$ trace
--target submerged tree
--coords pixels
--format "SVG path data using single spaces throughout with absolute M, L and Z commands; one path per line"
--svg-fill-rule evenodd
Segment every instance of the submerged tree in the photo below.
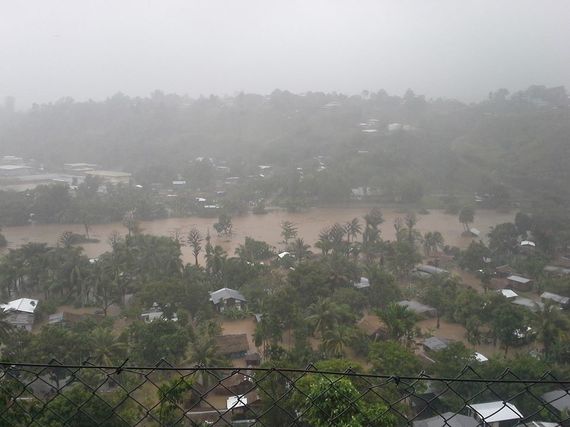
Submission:
M 195 265 L 198 266 L 198 257 L 202 249 L 201 243 L 203 239 L 200 231 L 193 227 L 189 232 L 187 236 L 187 244 L 192 248 L 192 252 L 194 256 L 195 260 Z

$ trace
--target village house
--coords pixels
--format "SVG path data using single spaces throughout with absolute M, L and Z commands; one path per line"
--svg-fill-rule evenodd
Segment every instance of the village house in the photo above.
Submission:
M 423 349 L 427 352 L 435 352 L 440 351 L 448 347 L 449 340 L 445 339 L 436 337 L 429 337 L 422 342 L 422 345 Z
M 541 300 L 545 303 L 549 301 L 555 303 L 559 305 L 563 308 L 567 308 L 570 307 L 570 298 L 553 293 L 547 292 L 543 292 L 540 296 Z
M 551 408 L 555 411 L 558 416 L 561 416 L 562 414 L 570 412 L 570 391 L 562 389 L 555 390 L 545 393 L 541 396 L 542 401 Z
M 500 278 L 506 278 L 511 275 L 515 274 L 515 271 L 511 266 L 507 265 L 502 265 L 495 268 L 495 276 L 499 277 Z
M 543 268 L 545 273 L 555 276 L 562 277 L 569 276 L 570 274 L 570 268 L 561 267 L 561 266 L 548 265 Z
M 165 319 L 163 320 L 168 320 L 165 318 L 163 309 L 155 302 L 150 309 L 140 315 L 141 319 L 147 323 L 150 323 L 156 320 Z M 173 321 L 178 321 L 176 313 L 173 313 L 169 320 Z
M 513 304 L 524 308 L 529 310 L 533 312 L 537 312 L 538 311 L 545 306 L 544 305 L 543 303 L 539 301 L 535 301 L 531 299 L 523 297 L 517 296 L 517 297 L 512 299 L 511 302 Z
M 433 417 L 421 420 L 413 421 L 413 427 L 439 427 L 443 426 L 454 427 L 475 427 L 479 426 L 479 422 L 475 418 L 464 415 L 451 412 L 446 412 L 439 415 Z
M 531 290 L 533 285 L 533 281 L 525 277 L 517 275 L 511 275 L 506 278 L 507 282 L 507 286 L 505 287 L 518 291 L 526 292 Z
M 56 325 L 64 327 L 68 327 L 78 322 L 87 317 L 86 315 L 72 313 L 70 312 L 58 312 L 48 316 L 48 325 Z
M 243 295 L 239 291 L 228 288 L 222 288 L 210 293 L 210 300 L 214 305 L 218 312 L 223 312 L 228 309 L 245 310 L 247 301 Z
M 370 283 L 368 278 L 362 276 L 358 282 L 354 282 L 353 285 L 356 289 L 363 289 L 368 288 L 370 287 Z
M 469 414 L 481 423 L 477 425 L 488 427 L 510 427 L 519 424 L 519 421 L 524 418 L 520 411 L 512 403 L 500 401 L 493 402 L 489 402 L 467 405 Z
M 388 338 L 388 334 L 385 326 L 382 322 L 377 316 L 369 315 L 365 315 L 357 324 L 357 328 L 368 336 L 372 340 L 374 341 Z
M 497 292 L 507 299 L 511 300 L 518 297 L 519 296 L 517 293 L 510 289 L 499 289 Z
M 31 332 L 34 321 L 34 313 L 38 304 L 38 300 L 26 298 L 19 298 L 21 299 L 13 300 L 6 304 L 1 304 L 0 307 L 7 314 L 6 321 L 8 323 L 15 327 L 27 330 L 29 332 Z
M 253 366 L 259 366 L 261 363 L 261 358 L 259 354 L 260 353 L 250 353 L 245 356 L 245 362 L 248 367 Z
M 103 182 L 116 185 L 117 184 L 121 184 L 128 185 L 131 181 L 132 175 L 129 173 L 116 171 L 100 170 L 89 170 L 84 172 L 87 177 L 88 176 L 100 178 Z
M 224 357 L 232 359 L 237 359 L 245 357 L 249 349 L 249 343 L 247 338 L 247 334 L 233 334 L 231 335 L 225 335 L 217 336 L 215 340 L 216 345 L 218 349 L 218 354 Z
M 428 318 L 437 316 L 437 309 L 433 307 L 426 305 L 414 300 L 403 300 L 396 303 L 401 306 L 403 306 L 414 313 L 420 317 L 424 317 Z
M 430 265 L 420 265 L 416 267 L 415 267 L 412 273 L 418 277 L 429 277 L 435 275 L 445 275 L 449 274 L 449 271 Z

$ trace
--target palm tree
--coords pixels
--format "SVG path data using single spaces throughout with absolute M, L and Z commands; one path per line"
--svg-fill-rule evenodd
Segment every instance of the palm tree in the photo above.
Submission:
M 91 331 L 89 339 L 93 349 L 92 357 L 99 363 L 104 365 L 111 366 L 112 364 L 123 356 L 126 350 L 126 345 L 124 342 L 118 341 L 113 334 L 111 329 L 99 326 Z
M 58 240 L 58 243 L 65 248 L 69 248 L 73 245 L 75 238 L 75 236 L 73 232 L 69 231 L 64 231 L 60 236 Z
M 423 237 L 423 246 L 426 256 L 429 256 L 437 252 L 439 248 L 443 247 L 444 241 L 443 235 L 440 232 L 437 231 L 433 232 L 426 232 Z
M 289 221 L 284 221 L 281 225 L 281 235 L 283 238 L 283 243 L 288 244 L 289 240 L 290 240 L 297 237 L 297 232 L 298 232 L 297 228 L 293 222 Z
M 333 247 L 330 236 L 330 229 L 326 229 L 322 230 L 319 234 L 319 240 L 315 243 L 315 247 L 319 249 L 321 249 L 322 255 L 325 256 L 329 254 Z
M 341 325 L 325 332 L 322 338 L 323 344 L 323 348 L 326 353 L 334 357 L 340 357 L 344 355 L 344 350 L 349 344 L 351 340 L 354 336 L 354 330 L 350 327 L 345 325 Z
M 221 246 L 216 245 L 211 252 L 206 254 L 206 263 L 207 269 L 212 275 L 216 276 L 221 274 L 224 264 L 227 258 L 227 254 Z
M 473 207 L 469 206 L 464 206 L 461 210 L 459 214 L 459 222 L 464 225 L 465 231 L 466 232 L 470 231 L 469 230 L 469 223 L 473 223 L 474 219 L 475 211 Z
M 411 337 L 416 320 L 416 315 L 407 308 L 396 303 L 390 303 L 385 309 L 376 311 L 376 313 L 386 326 L 387 327 L 390 338 L 396 340 L 400 340 Z
M 313 331 L 319 332 L 322 337 L 338 323 L 342 316 L 342 309 L 339 305 L 335 303 L 329 298 L 321 298 L 308 307 L 308 315 L 305 319 L 309 324 Z
M 535 314 L 534 322 L 537 328 L 538 338 L 543 343 L 543 350 L 546 357 L 550 356 L 553 345 L 562 340 L 567 334 L 568 327 L 570 326 L 568 320 L 561 312 L 557 305 L 551 302 L 546 302 L 544 306 L 538 310 Z
M 289 249 L 293 254 L 299 263 L 305 259 L 305 258 L 311 254 L 310 247 L 310 245 L 306 244 L 302 238 L 297 238 L 291 245 Z
M 358 218 L 354 218 L 353 220 L 345 224 L 345 229 L 347 237 L 347 242 L 350 243 L 350 239 L 352 236 L 354 240 L 362 231 L 362 227 L 360 223 L 359 222 Z

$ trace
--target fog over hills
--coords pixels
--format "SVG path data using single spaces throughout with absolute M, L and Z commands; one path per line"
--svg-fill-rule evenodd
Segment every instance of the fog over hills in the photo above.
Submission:
M 570 67 L 570 30 L 567 24 L 570 8 L 569 2 L 551 0 L 543 2 L 507 0 L 499 2 L 461 1 L 384 1 L 364 0 L 357 3 L 342 0 L 290 1 L 245 0 L 237 2 L 176 0 L 161 2 L 120 1 L 80 2 L 69 0 L 47 3 L 37 0 L 29 2 L 3 2 L 0 20 L 0 97 L 14 96 L 20 109 L 66 97 L 101 100 L 118 91 L 131 96 L 146 96 L 156 89 L 193 96 L 232 95 L 240 91 L 267 94 L 277 88 L 297 93 L 309 91 L 340 92 L 351 94 L 382 89 L 401 95 L 409 88 L 428 97 L 458 98 L 463 101 L 479 101 L 486 98 L 489 91 L 504 87 L 512 91 L 535 84 L 550 86 L 569 85 Z

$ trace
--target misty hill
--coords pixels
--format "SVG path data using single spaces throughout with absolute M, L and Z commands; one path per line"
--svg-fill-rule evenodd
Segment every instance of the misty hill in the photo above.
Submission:
M 195 178 L 194 158 L 210 156 L 223 162 L 232 176 L 246 176 L 262 164 L 272 165 L 283 182 L 300 167 L 309 172 L 305 180 L 311 182 L 322 200 L 346 199 L 352 187 L 376 188 L 382 194 L 399 193 L 401 198 L 413 200 L 416 193 L 443 193 L 490 192 L 499 185 L 523 198 L 546 193 L 558 199 L 567 199 L 570 152 L 569 100 L 565 88 L 534 87 L 510 95 L 505 89 L 492 93 L 487 100 L 469 105 L 453 100 L 427 100 L 409 90 L 403 97 L 391 96 L 383 91 L 352 96 L 320 93 L 297 95 L 284 91 L 275 91 L 269 96 L 242 94 L 231 97 L 192 98 L 155 92 L 148 98 L 130 98 L 119 93 L 103 102 L 76 102 L 66 98 L 52 104 L 37 106 L 26 112 L 0 114 L 0 134 L 2 153 L 34 158 L 49 168 L 61 168 L 64 163 L 85 161 L 132 172 L 140 182 L 167 182 L 178 177 Z

